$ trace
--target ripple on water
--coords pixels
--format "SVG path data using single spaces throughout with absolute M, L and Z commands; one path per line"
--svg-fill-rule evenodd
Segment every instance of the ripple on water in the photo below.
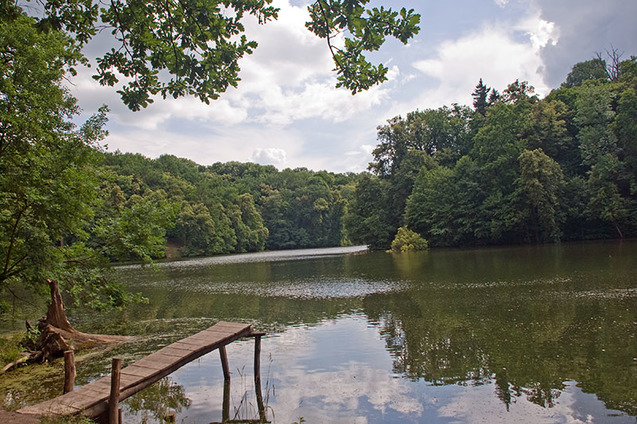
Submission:
M 266 297 L 285 297 L 303 299 L 319 299 L 363 297 L 371 294 L 397 292 L 404 288 L 404 282 L 386 281 L 370 281 L 362 279 L 331 279 L 321 278 L 319 279 L 306 279 L 290 281 L 279 281 L 275 283 L 251 282 L 218 282 L 210 284 L 198 282 L 188 285 L 188 290 L 208 294 L 235 294 L 252 295 Z

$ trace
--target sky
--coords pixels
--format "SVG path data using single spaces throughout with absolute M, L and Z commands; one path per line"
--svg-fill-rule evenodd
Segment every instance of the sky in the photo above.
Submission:
M 489 86 L 501 92 L 515 80 L 528 81 L 541 98 L 562 83 L 574 64 L 615 48 L 626 59 L 637 54 L 637 0 L 399 0 L 371 1 L 370 5 L 412 9 L 421 14 L 420 32 L 406 46 L 392 39 L 368 58 L 389 68 L 388 82 L 353 96 L 347 89 L 335 89 L 336 76 L 326 43 L 305 30 L 308 0 L 273 0 L 273 6 L 280 8 L 278 20 L 262 26 L 248 21 L 246 28 L 248 37 L 259 42 L 259 48 L 239 62 L 241 70 L 238 88 L 231 88 L 209 106 L 194 98 L 160 99 L 140 112 L 132 112 L 125 107 L 112 87 L 102 87 L 90 78 L 91 69 L 82 69 L 69 86 L 83 110 L 81 118 L 87 118 L 105 103 L 110 107 L 106 150 L 139 153 L 154 159 L 166 153 L 190 159 L 201 165 L 232 161 L 273 165 L 280 169 L 301 167 L 334 172 L 362 172 L 372 159 L 371 152 L 377 143 L 377 128 L 392 118 L 416 110 L 434 109 L 455 103 L 471 106 L 471 95 L 480 78 Z M 104 41 L 98 39 L 87 47 L 87 55 L 102 48 Z

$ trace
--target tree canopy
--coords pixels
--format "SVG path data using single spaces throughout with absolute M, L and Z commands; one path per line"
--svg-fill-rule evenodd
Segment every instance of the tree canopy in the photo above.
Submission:
M 538 98 L 529 84 L 519 80 L 512 83 L 500 94 L 489 96 L 490 90 L 481 78 L 473 94 L 473 109 L 457 106 L 410 112 L 405 119 L 397 116 L 378 128 L 378 145 L 373 152 L 374 160 L 369 166 L 371 173 L 359 180 L 346 220 L 353 241 L 366 243 L 373 247 L 386 249 L 401 227 L 415 231 L 433 246 L 461 246 L 543 242 L 633 236 L 637 234 L 637 192 L 635 160 L 637 133 L 637 57 L 618 62 L 615 55 L 609 70 L 599 57 L 576 65 L 564 84 L 543 99 Z
M 153 95 L 159 95 L 163 98 L 194 95 L 206 103 L 216 99 L 230 87 L 236 87 L 239 81 L 239 60 L 254 51 L 258 43 L 245 37 L 245 23 L 251 18 L 262 24 L 277 18 L 278 9 L 271 6 L 272 0 L 237 1 L 233 0 L 126 1 L 96 2 L 90 0 L 33 2 L 17 3 L 3 0 L 0 7 L 5 18 L 18 16 L 25 12 L 33 17 L 36 28 L 42 32 L 56 31 L 67 37 L 71 51 L 78 52 L 99 33 L 110 33 L 111 48 L 98 56 L 94 78 L 103 85 L 120 86 L 118 90 L 123 102 L 132 110 L 138 110 L 153 102 Z M 406 44 L 419 30 L 420 15 L 404 8 L 398 11 L 382 7 L 368 7 L 369 0 L 318 0 L 308 6 L 310 20 L 305 24 L 311 32 L 326 40 L 333 57 L 338 80 L 337 86 L 348 88 L 353 94 L 386 80 L 387 68 L 380 64 L 374 65 L 365 58 L 364 53 L 378 50 L 389 35 Z M 345 35 L 345 45 L 339 48 L 333 41 L 340 33 Z M 82 56 L 74 58 L 87 64 L 88 58 Z

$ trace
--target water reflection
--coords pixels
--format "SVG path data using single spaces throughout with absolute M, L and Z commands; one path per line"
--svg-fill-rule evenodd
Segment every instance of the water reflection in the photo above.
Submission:
M 276 336 L 264 340 L 264 352 L 272 352 L 272 384 L 277 390 L 269 405 L 284 422 L 291 422 L 302 416 L 315 422 L 349 422 L 359 420 L 370 422 L 444 422 L 453 417 L 469 422 L 482 413 L 463 409 L 459 403 L 476 397 L 489 408 L 490 421 L 524 420 L 525 415 L 553 422 L 551 418 L 576 419 L 581 409 L 595 417 L 632 422 L 637 412 L 637 372 L 635 326 L 637 319 L 637 264 L 629 258 L 637 257 L 637 242 L 620 244 L 606 243 L 476 250 L 440 250 L 403 255 L 372 253 L 361 255 L 309 255 L 302 260 L 275 255 L 270 261 L 264 254 L 257 263 L 242 259 L 198 266 L 165 265 L 158 271 L 136 270 L 132 287 L 141 289 L 150 298 L 152 307 L 129 311 L 128 320 L 210 316 L 220 319 L 250 320 Z
M 143 423 L 157 421 L 162 422 L 171 422 L 171 413 L 177 413 L 181 412 L 183 408 L 187 408 L 192 403 L 186 395 L 184 388 L 180 385 L 173 381 L 170 377 L 166 377 L 142 391 L 128 398 L 125 402 L 124 418 L 125 422 L 130 422 L 134 417 L 136 421 Z
M 635 423 L 637 406 L 637 241 L 477 250 L 437 250 L 405 255 L 327 251 L 296 257 L 261 254 L 257 262 L 250 255 L 164 264 L 156 269 L 133 267 L 119 269 L 119 274 L 132 291 L 142 291 L 151 303 L 107 316 L 84 316 L 79 324 L 83 330 L 143 335 L 142 341 L 122 347 L 133 359 L 221 320 L 255 323 L 256 330 L 269 333 L 263 340 L 265 407 L 272 422 L 291 423 L 302 417 L 309 423 L 320 422 L 455 422 L 590 422 Z M 241 404 L 241 418 L 259 419 L 252 376 L 252 342 L 232 343 L 227 349 L 233 371 L 229 414 L 223 413 L 224 383 L 218 356 L 213 352 L 171 375 L 191 402 L 178 413 L 178 422 L 199 423 L 229 419 Z

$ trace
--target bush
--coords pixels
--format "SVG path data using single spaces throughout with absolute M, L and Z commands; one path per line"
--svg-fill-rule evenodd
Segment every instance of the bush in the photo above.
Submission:
M 414 251 L 427 250 L 429 247 L 428 242 L 417 233 L 405 227 L 400 227 L 394 239 L 391 244 L 391 251 L 400 253 L 401 252 Z

